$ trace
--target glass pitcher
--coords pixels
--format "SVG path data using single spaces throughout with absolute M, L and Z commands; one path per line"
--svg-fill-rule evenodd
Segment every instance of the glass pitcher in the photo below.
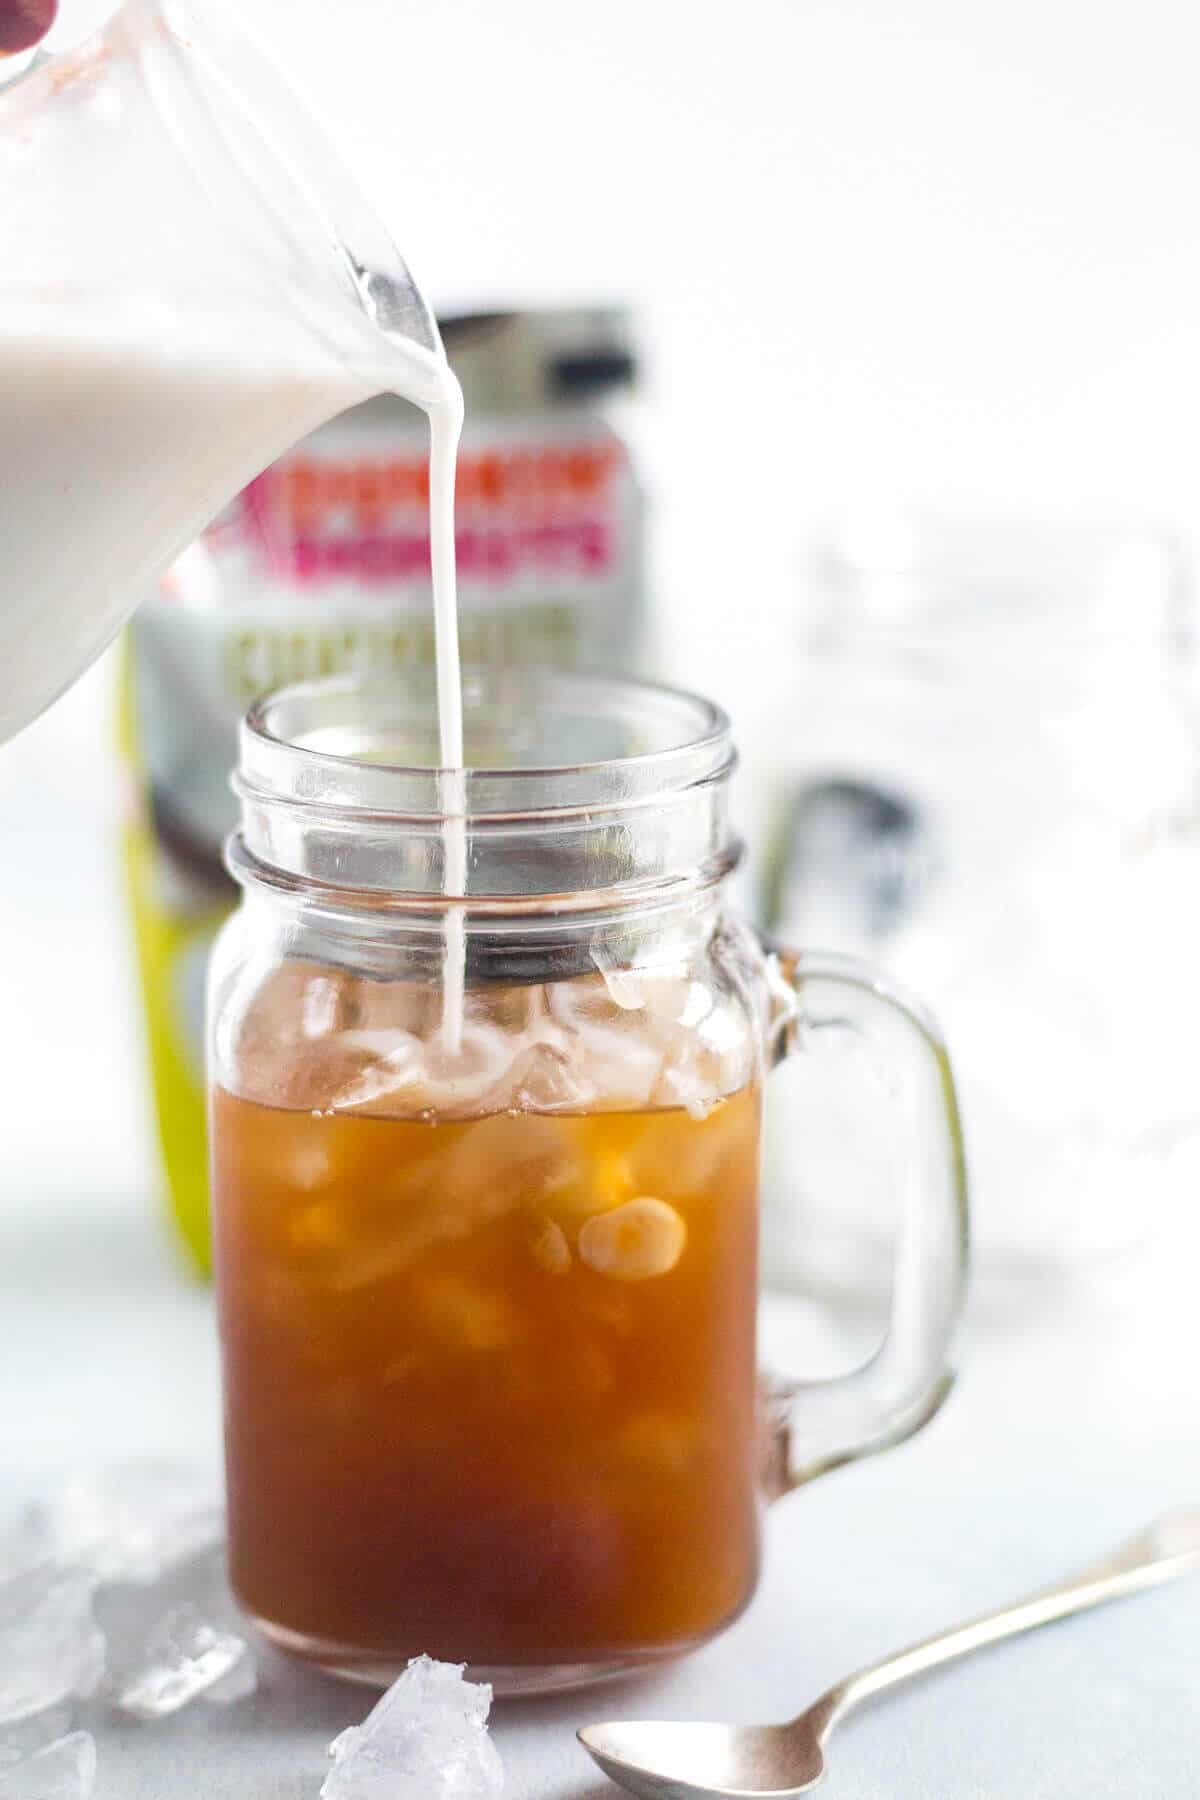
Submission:
M 750 1599 L 758 1576 L 760 1503 L 829 1468 L 908 1437 L 948 1393 L 965 1265 L 965 1174 L 953 1082 L 937 1028 L 863 966 L 826 956 L 769 955 L 729 911 L 726 886 L 740 856 L 727 795 L 735 758 L 727 719 L 708 702 L 663 688 L 545 671 L 496 671 L 467 678 L 465 801 L 469 898 L 446 899 L 434 698 L 420 673 L 380 685 L 342 680 L 296 687 L 258 704 L 243 727 L 238 787 L 243 815 L 228 856 L 245 896 L 214 951 L 209 1013 L 215 1253 L 224 1365 L 230 1566 L 239 1600 L 275 1642 L 340 1673 L 384 1682 L 419 1651 L 470 1664 L 504 1693 L 565 1686 L 689 1650 L 727 1625 Z M 764 1077 L 781 1057 L 851 1033 L 888 1061 L 904 1112 L 894 1149 L 901 1214 L 890 1332 L 868 1365 L 838 1380 L 766 1390 L 755 1377 L 759 1139 Z M 443 1030 L 444 921 L 450 909 L 466 916 L 466 1005 L 457 1053 Z
M 0 540 L 4 547 L 4 593 L 0 601 L 0 743 L 43 709 L 103 648 L 159 573 L 233 494 L 298 437 L 359 399 L 392 388 L 421 404 L 441 393 L 445 366 L 435 324 L 393 243 L 272 66 L 208 3 L 193 8 L 176 0 L 128 0 L 99 34 L 71 52 L 38 62 L 0 95 L 0 393 Z

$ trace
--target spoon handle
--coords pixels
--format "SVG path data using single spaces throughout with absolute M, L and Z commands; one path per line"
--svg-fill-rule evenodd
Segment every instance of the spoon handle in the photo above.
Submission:
M 1167 1513 L 1107 1556 L 1056 1585 L 1041 1590 L 996 1613 L 979 1617 L 897 1652 L 880 1663 L 848 1676 L 815 1704 L 809 1715 L 822 1741 L 835 1724 L 858 1704 L 892 1686 L 1007 1638 L 1145 1588 L 1164 1583 L 1200 1567 L 1200 1507 Z

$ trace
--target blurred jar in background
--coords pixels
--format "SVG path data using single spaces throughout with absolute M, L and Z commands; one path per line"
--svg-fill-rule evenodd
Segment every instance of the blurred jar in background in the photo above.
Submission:
M 981 1271 L 1011 1277 L 1092 1271 L 1141 1242 L 1197 1167 L 1200 1108 L 1194 1037 L 1200 1028 L 1200 853 L 1196 745 L 1188 701 L 1192 661 L 1189 582 L 1176 545 L 1151 533 L 1099 525 L 907 518 L 869 521 L 829 536 L 814 556 L 805 619 L 805 656 L 790 709 L 785 768 L 774 801 L 762 910 L 775 937 L 865 955 L 924 992 L 942 1016 L 960 1077 Z M 796 1187 L 795 1160 L 771 1156 L 765 1262 L 768 1281 L 863 1290 L 890 1255 L 883 1181 L 890 1152 L 886 1129 L 866 1151 L 856 1188 L 826 1182 L 827 1157 L 806 1160 L 807 1187 Z M 792 1096 L 815 1137 L 835 1144 L 840 1120 L 797 1063 Z M 833 1260 L 820 1268 L 796 1254 L 796 1244 L 838 1241 Z M 821 1217 L 821 1234 L 797 1230 L 797 1215 Z M 878 1071 L 862 1066 L 863 1083 L 880 1085 Z

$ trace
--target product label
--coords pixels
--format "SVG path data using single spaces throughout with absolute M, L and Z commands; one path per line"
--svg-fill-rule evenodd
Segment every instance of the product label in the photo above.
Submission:
M 370 673 L 433 662 L 434 634 L 429 566 L 428 465 L 424 420 L 399 409 L 380 418 L 351 413 L 324 428 L 257 478 L 175 564 L 161 594 L 139 609 L 130 631 L 136 740 L 161 839 L 181 859 L 219 864 L 220 846 L 235 817 L 227 780 L 236 752 L 237 720 L 254 697 L 290 682 L 338 673 Z M 460 635 L 464 664 L 545 663 L 601 669 L 629 668 L 642 624 L 641 500 L 627 448 L 601 418 L 582 413 L 469 424 L 460 458 L 456 509 Z
M 331 673 L 379 671 L 433 659 L 427 459 L 423 427 L 400 422 L 388 427 L 350 415 L 318 433 L 251 483 L 173 569 L 163 596 L 137 615 L 135 640 L 164 633 L 188 644 L 238 714 L 254 696 L 284 683 Z M 466 433 L 459 463 L 456 523 L 461 643 L 465 663 L 545 662 L 601 668 L 627 666 L 641 624 L 641 502 L 627 450 L 602 421 L 579 414 L 564 421 L 530 420 L 478 425 Z

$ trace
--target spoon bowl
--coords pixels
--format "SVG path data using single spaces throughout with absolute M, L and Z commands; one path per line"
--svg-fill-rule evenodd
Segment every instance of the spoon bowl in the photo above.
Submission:
M 579 1732 L 579 1739 L 606 1775 L 642 1800 L 683 1800 L 698 1793 L 730 1799 L 747 1796 L 793 1796 L 814 1788 L 824 1775 L 824 1758 L 815 1723 L 807 1713 L 786 1725 L 740 1726 L 713 1723 L 625 1722 L 590 1726 Z

